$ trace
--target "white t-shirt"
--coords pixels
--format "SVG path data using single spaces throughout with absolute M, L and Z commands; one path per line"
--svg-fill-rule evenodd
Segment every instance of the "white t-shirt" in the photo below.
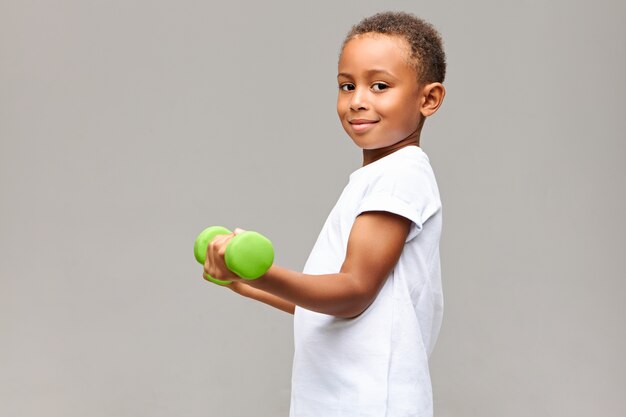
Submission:
M 355 219 L 360 213 L 368 211 L 385 211 L 398 214 L 411 220 L 412 224 L 402 254 L 373 303 L 357 318 L 344 319 L 296 307 L 294 321 L 294 355 L 290 417 L 385 417 L 432 416 L 432 393 L 428 362 L 441 326 L 443 307 L 439 250 L 442 221 L 441 203 L 435 177 L 426 154 L 418 146 L 408 146 L 356 170 L 351 175 L 348 183 L 325 223 L 304 268 L 304 273 L 317 275 L 338 273 L 344 261 L 350 232 Z

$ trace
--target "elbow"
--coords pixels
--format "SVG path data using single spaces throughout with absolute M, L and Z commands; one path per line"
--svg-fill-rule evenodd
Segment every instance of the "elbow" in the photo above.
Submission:
M 364 310 L 362 310 L 362 311 L 355 314 L 353 313 L 348 313 L 339 315 L 335 315 L 335 317 L 349 320 L 350 319 L 354 319 L 360 316 Z
M 339 314 L 334 315 L 339 318 L 348 319 L 354 319 L 358 317 L 366 310 L 369 305 L 368 306 L 355 308 L 347 309 Z
M 367 310 L 374 300 L 375 296 L 367 293 L 356 291 L 356 295 L 351 297 L 348 303 L 346 303 L 345 307 L 334 316 L 345 319 L 353 319 L 358 317 Z

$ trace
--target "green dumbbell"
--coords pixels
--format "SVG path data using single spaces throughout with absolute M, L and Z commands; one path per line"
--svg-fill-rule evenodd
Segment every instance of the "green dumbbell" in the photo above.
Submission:
M 225 254 L 225 262 L 228 269 L 244 279 L 251 280 L 256 279 L 265 274 L 272 264 L 274 259 L 274 252 L 272 244 L 269 239 L 258 233 L 253 231 L 246 231 L 234 236 L 228 243 Z M 195 240 L 194 249 L 195 258 L 200 264 L 204 265 L 206 258 L 206 253 L 209 244 L 216 236 L 233 233 L 226 228 L 219 226 L 213 226 L 207 228 L 201 232 Z M 231 281 L 218 280 L 205 273 L 205 278 L 210 281 L 220 285 L 229 285 Z

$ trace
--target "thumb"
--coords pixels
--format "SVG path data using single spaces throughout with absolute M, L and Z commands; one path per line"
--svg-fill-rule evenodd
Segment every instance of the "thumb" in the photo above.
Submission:
M 237 235 L 242 233 L 246 231 L 245 230 L 240 228 L 236 228 L 234 231 L 234 234 Z

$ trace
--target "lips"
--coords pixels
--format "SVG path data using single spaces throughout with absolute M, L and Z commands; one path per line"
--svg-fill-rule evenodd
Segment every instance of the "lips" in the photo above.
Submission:
M 354 125 L 375 123 L 377 122 L 376 120 L 360 119 L 352 119 L 348 122 Z
M 361 119 L 351 119 L 353 120 L 348 120 L 354 131 L 358 132 L 362 132 L 367 130 L 377 123 L 378 122 L 377 120 Z

